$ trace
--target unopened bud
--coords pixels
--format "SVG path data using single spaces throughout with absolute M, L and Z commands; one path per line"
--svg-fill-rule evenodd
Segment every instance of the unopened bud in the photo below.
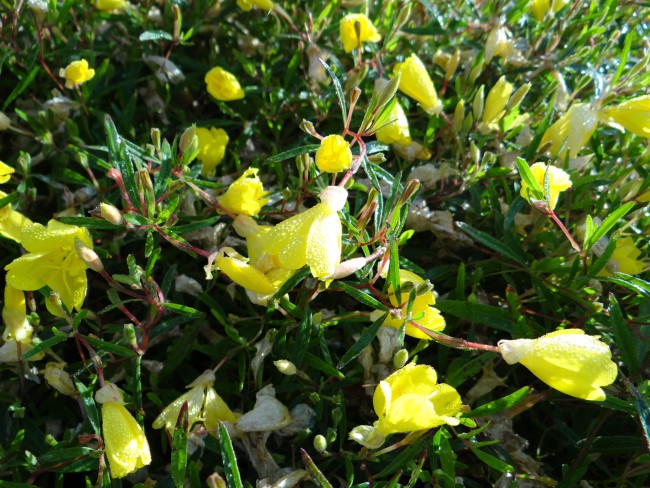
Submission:
M 464 103 L 461 99 L 457 104 L 454 112 L 453 119 L 453 126 L 456 131 L 460 132 L 462 128 L 463 121 L 465 117 L 465 108 Z
M 404 191 L 399 200 L 398 205 L 399 206 L 403 205 L 407 202 L 416 194 L 419 189 L 421 185 L 420 181 L 416 179 L 411 179 L 406 182 Z
M 64 369 L 64 363 L 48 362 L 42 372 L 47 383 L 53 388 L 62 394 L 73 397 L 77 397 L 78 395 L 77 391 L 69 375 Z
M 110 204 L 104 203 L 100 203 L 99 208 L 99 212 L 100 216 L 109 222 L 115 225 L 121 225 L 124 221 L 122 214 L 116 207 Z
M 11 121 L 7 115 L 3 112 L 0 112 L 0 131 L 4 131 L 8 129 L 11 125 Z
M 182 152 L 187 152 L 193 149 L 193 146 L 198 145 L 198 139 L 196 135 L 196 126 L 193 124 L 185 130 L 181 136 L 179 143 L 179 147 Z
M 460 52 L 457 48 L 454 53 L 450 58 L 447 64 L 445 72 L 445 80 L 448 81 L 454 74 L 458 66 L 460 58 Z
M 481 154 L 480 150 L 472 140 L 470 143 L 470 155 L 471 159 L 474 163 L 474 164 L 478 165 L 480 161 Z
M 433 289 L 433 285 L 430 283 L 431 282 L 427 280 L 417 286 L 416 291 L 416 295 L 418 296 L 422 296 L 428 293 L 430 293 Z
M 102 261 L 96 253 L 82 241 L 78 238 L 74 238 L 75 249 L 77 254 L 80 259 L 91 269 L 96 272 L 101 273 L 104 269 Z
M 483 112 L 484 106 L 484 86 L 482 85 L 477 92 L 474 98 L 473 103 L 473 111 L 474 119 L 478 121 L 481 117 Z
M 299 128 L 306 133 L 315 137 L 319 136 L 319 135 L 315 129 L 313 124 L 312 122 L 305 119 L 303 119 L 299 125 Z
M 206 485 L 207 483 L 208 488 L 228 488 L 228 486 L 225 479 L 215 472 L 209 476 L 206 480 Z
M 156 128 L 152 128 L 150 133 L 153 144 L 156 150 L 156 151 L 160 152 L 161 148 L 161 133 L 160 129 Z
M 472 70 L 470 73 L 468 81 L 471 83 L 474 83 L 481 73 L 484 65 L 484 59 L 482 58 L 478 63 Z
M 368 159 L 371 163 L 378 164 L 384 163 L 386 160 L 384 153 L 379 152 L 381 153 L 376 153 L 368 156 Z
M 291 361 L 287 360 L 278 360 L 273 362 L 280 373 L 284 374 L 288 376 L 292 376 L 297 373 L 297 369 L 295 365 Z
M 138 347 L 136 335 L 134 325 L 130 323 L 124 325 L 123 330 L 124 336 L 129 344 L 130 344 L 134 349 Z
M 506 106 L 506 112 L 511 110 L 519 105 L 531 87 L 532 86 L 530 83 L 526 83 L 519 88 L 512 96 L 508 102 Z
M 327 447 L 327 441 L 325 437 L 324 436 L 319 434 L 314 437 L 313 441 L 313 445 L 315 450 L 320 453 L 324 453 L 326 451 Z
M 393 365 L 396 369 L 400 369 L 401 368 L 405 365 L 409 358 L 409 354 L 408 350 L 403 348 L 396 352 L 393 358 Z

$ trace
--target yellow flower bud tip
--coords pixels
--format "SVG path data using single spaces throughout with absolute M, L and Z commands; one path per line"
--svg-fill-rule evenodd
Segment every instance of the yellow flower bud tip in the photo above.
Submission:
M 113 478 L 122 478 L 149 464 L 151 460 L 151 455 L 149 445 L 142 428 L 121 403 L 107 401 L 102 406 L 102 428 L 105 451 Z
M 629 100 L 617 106 L 603 108 L 601 117 L 610 124 L 621 127 L 641 137 L 650 138 L 650 94 Z
M 126 0 L 97 0 L 96 5 L 95 3 L 97 9 L 103 12 L 108 12 L 118 10 L 122 10 L 126 4 Z
M 46 226 L 35 223 L 31 223 L 22 229 L 20 237 L 21 243 L 28 253 L 15 259 L 5 267 L 7 274 L 7 283 L 17 289 L 27 291 L 35 291 L 47 286 L 60 295 L 61 300 L 70 311 L 74 309 L 79 310 L 85 298 L 87 287 L 86 270 L 88 266 L 78 255 L 75 248 L 75 238 L 79 239 L 85 246 L 92 250 L 93 244 L 89 233 L 87 229 L 50 220 Z
M 557 154 L 564 145 L 564 151 L 568 151 L 571 158 L 577 157 L 580 151 L 586 144 L 597 127 L 599 119 L 598 112 L 588 105 L 578 103 L 572 105 L 567 112 L 547 129 L 542 139 L 541 145 L 551 142 L 548 151 L 553 154 Z M 559 156 L 563 157 L 564 153 Z
M 550 192 L 548 198 L 551 210 L 555 208 L 559 197 L 559 194 L 572 186 L 570 175 L 561 169 L 553 166 L 549 166 L 542 162 L 533 164 L 530 168 L 533 175 L 544 192 L 545 188 L 544 182 L 547 172 L 549 177 L 549 188 Z M 524 198 L 529 199 L 528 186 L 523 180 L 520 195 Z
M 279 372 L 288 376 L 296 375 L 297 371 L 295 364 L 290 361 L 286 360 L 278 360 L 274 362 L 274 366 L 275 365 Z
M 216 168 L 224 158 L 226 147 L 229 141 L 229 137 L 223 129 L 213 128 L 207 128 L 197 127 L 194 132 L 197 139 L 199 153 L 196 158 L 202 163 L 202 176 L 207 177 L 212 176 Z
M 505 114 L 505 108 L 510 98 L 513 91 L 513 86 L 502 76 L 492 88 L 488 94 L 484 107 L 482 118 L 482 125 L 481 129 L 484 131 L 491 130 L 498 130 L 498 124 Z
M 274 8 L 274 3 L 270 0 L 237 0 L 237 6 L 245 11 L 250 11 L 254 6 L 262 10 L 270 10 Z
M 220 67 L 214 67 L 206 73 L 204 80 L 207 86 L 207 90 L 210 95 L 216 99 L 222 101 L 232 101 L 244 98 L 245 95 L 236 77 L 231 73 Z
M 507 30 L 504 26 L 497 25 L 489 32 L 485 48 L 485 61 L 490 62 L 494 56 L 499 56 L 506 57 L 514 51 L 514 45 Z
M 256 168 L 249 168 L 236 180 L 231 184 L 226 192 L 219 199 L 220 205 L 232 213 L 253 216 L 259 214 L 263 206 L 270 200 L 257 174 L 259 170 Z
M 432 114 L 439 114 L 442 110 L 442 104 L 438 97 L 432 81 L 423 63 L 417 55 L 413 54 L 404 61 L 396 65 L 394 69 L 394 75 L 401 74 L 400 79 L 399 90 L 410 97 L 417 101 L 426 112 Z
M 337 173 L 348 169 L 352 162 L 352 153 L 350 149 L 349 144 L 344 138 L 339 135 L 333 134 L 322 139 L 320 146 L 316 153 L 315 162 L 320 172 Z
M 549 333 L 537 339 L 500 340 L 498 347 L 505 361 L 509 364 L 521 363 L 543 382 L 555 389 L 571 396 L 592 401 L 601 401 L 605 399 L 605 393 L 601 387 L 613 384 L 617 375 L 617 367 L 611 359 L 611 352 L 608 346 L 593 336 L 586 335 L 581 329 L 568 329 Z
M 410 364 L 395 372 L 379 384 L 373 396 L 373 407 L 379 419 L 376 425 L 377 430 L 384 436 L 392 433 L 409 432 L 430 429 L 444 424 L 458 425 L 459 421 L 456 417 L 462 406 L 460 396 L 453 387 L 446 384 L 437 384 L 437 373 L 431 366 Z
M 0 162 L 0 184 L 2 184 L 8 182 L 11 177 L 11 175 L 15 172 L 14 168 L 13 168 L 1 161 Z
M 93 78 L 95 74 L 95 70 L 89 67 L 87 60 L 83 59 L 71 62 L 66 68 L 61 68 L 58 75 L 66 79 L 65 88 L 73 88 L 86 82 Z
M 381 40 L 381 36 L 376 29 L 368 17 L 364 14 L 348 14 L 341 20 L 339 32 L 341 41 L 346 52 L 350 52 L 354 49 L 360 46 L 364 42 L 377 42 Z

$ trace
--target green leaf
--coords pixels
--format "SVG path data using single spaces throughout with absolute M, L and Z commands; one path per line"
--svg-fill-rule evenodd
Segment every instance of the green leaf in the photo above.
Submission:
M 218 435 L 227 484 L 229 488 L 243 488 L 243 486 L 232 442 L 227 429 L 224 424 L 219 422 Z
M 98 339 L 88 336 L 83 336 L 86 341 L 91 345 L 98 351 L 104 351 L 112 353 L 119 356 L 132 357 L 136 355 L 134 351 L 126 347 L 115 344 Z
M 629 202 L 612 211 L 597 229 L 595 229 L 590 237 L 586 242 L 584 248 L 585 252 L 591 248 L 617 224 L 621 221 L 626 214 L 635 206 L 635 202 Z
M 530 391 L 530 387 L 524 387 L 506 396 L 483 405 L 467 413 L 463 414 L 466 417 L 481 417 L 500 413 L 519 404 L 527 397 Z
M 609 324 L 612 330 L 616 345 L 620 351 L 621 357 L 630 374 L 637 372 L 640 366 L 638 354 L 638 339 L 633 332 L 632 329 L 624 317 L 622 311 L 614 294 L 610 293 L 609 298 L 610 303 L 609 310 Z
M 526 161 L 520 157 L 517 157 L 516 162 L 521 179 L 525 182 L 533 197 L 537 200 L 544 200 L 544 193 L 542 188 L 539 183 L 530 169 L 530 167 Z
M 300 146 L 283 152 L 273 156 L 267 159 L 264 164 L 266 165 L 275 163 L 294 158 L 298 156 L 306 153 L 310 153 L 315 151 L 321 146 L 318 144 L 310 144 L 308 145 Z
M 556 97 L 557 97 L 557 90 L 553 95 L 551 99 L 547 104 L 547 108 L 546 113 L 542 122 L 538 128 L 532 141 L 528 146 L 527 150 L 524 157 L 525 160 L 533 160 L 536 156 L 538 148 L 546 131 L 551 124 L 551 121 L 554 110 Z
M 487 453 L 479 449 L 470 447 L 471 451 L 485 464 L 500 472 L 507 473 L 514 472 L 514 467 Z
M 526 260 L 519 249 L 514 249 L 488 234 L 474 228 L 468 224 L 461 222 L 457 222 L 457 225 L 466 233 L 475 240 L 481 243 L 490 249 L 522 265 L 526 265 Z
M 12 91 L 6 98 L 1 111 L 5 111 L 11 102 L 23 92 L 33 81 L 36 76 L 39 72 L 41 68 L 40 66 L 34 66 L 28 74 L 16 85 Z
M 182 315 L 190 317 L 200 317 L 204 315 L 204 313 L 191 307 L 185 305 L 172 303 L 168 302 L 164 302 L 160 304 L 168 309 L 172 310 Z
M 295 339 L 292 356 L 292 361 L 298 369 L 303 362 L 304 355 L 308 348 L 313 327 L 313 317 L 310 308 L 307 306 L 304 312 L 303 318 L 295 335 Z
M 330 289 L 340 289 L 358 301 L 374 309 L 385 311 L 388 311 L 388 307 L 387 307 L 376 299 L 370 295 L 368 291 L 361 290 L 353 287 L 344 282 L 334 282 Z
M 625 382 L 628 389 L 632 394 L 634 405 L 638 413 L 640 422 L 641 424 L 646 446 L 650 445 L 650 408 L 647 401 L 641 393 L 627 380 Z
M 382 325 L 388 314 L 383 314 L 380 318 L 373 322 L 371 326 L 366 329 L 361 336 L 355 343 L 343 356 L 337 365 L 337 369 L 342 369 L 347 364 L 360 354 L 362 350 L 369 345 L 376 335 L 379 329 Z
M 338 101 L 342 114 L 342 121 L 345 126 L 347 119 L 347 108 L 342 87 L 341 83 L 327 63 L 324 60 L 320 59 L 321 64 L 323 65 L 332 79 Z
M 54 336 L 46 340 L 41 342 L 36 345 L 30 350 L 22 354 L 21 357 L 22 360 L 26 360 L 40 353 L 45 351 L 58 344 L 67 340 L 69 335 L 55 334 Z
M 145 226 L 150 224 L 150 220 L 140 214 L 132 213 L 124 213 L 123 216 L 124 220 L 133 225 L 141 226 Z
M 625 36 L 625 44 L 623 49 L 617 57 L 619 59 L 619 63 L 618 68 L 614 76 L 610 82 L 609 81 L 610 86 L 615 87 L 616 83 L 626 69 L 626 65 L 629 54 L 632 44 L 635 39 L 635 34 L 634 30 L 628 30 Z
M 187 402 L 184 402 L 180 410 L 176 426 L 173 433 L 172 443 L 171 464 L 171 472 L 173 481 L 177 488 L 182 488 L 185 482 L 188 453 L 187 452 L 187 432 L 189 427 L 188 410 Z
M 135 178 L 135 171 L 131 160 L 127 152 L 125 141 L 118 135 L 117 130 L 110 116 L 106 115 L 104 121 L 104 127 L 106 135 L 111 165 L 120 172 L 125 189 L 132 205 L 137 209 L 141 211 L 140 204 Z
M 88 419 L 96 435 L 101 435 L 99 413 L 93 397 L 93 389 L 87 387 L 73 376 L 73 379 L 84 405 Z
M 317 484 L 321 488 L 332 488 L 332 486 L 321 471 L 316 465 L 308 454 L 304 449 L 300 449 L 300 453 L 306 468 L 313 482 Z
M 120 225 L 115 225 L 105 220 L 96 218 L 88 217 L 60 217 L 58 220 L 63 223 L 77 226 L 86 228 L 90 230 L 118 230 L 124 227 Z
M 512 332 L 513 328 L 513 321 L 508 310 L 491 306 L 469 302 L 450 300 L 438 300 L 435 306 L 444 314 L 449 314 L 473 323 L 479 323 L 495 329 L 507 332 Z
M 600 280 L 618 284 L 650 299 L 650 283 L 638 277 L 618 272 L 612 277 L 600 276 L 596 277 Z

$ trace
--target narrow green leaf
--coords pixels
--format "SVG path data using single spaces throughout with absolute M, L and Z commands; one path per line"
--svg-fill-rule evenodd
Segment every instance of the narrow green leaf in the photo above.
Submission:
M 104 119 L 104 128 L 106 135 L 110 162 L 113 167 L 119 171 L 125 188 L 132 205 L 137 209 L 141 210 L 135 179 L 135 171 L 131 160 L 127 152 L 125 141 L 118 135 L 117 130 L 110 116 L 106 115 Z
M 91 345 L 98 351 L 104 351 L 112 353 L 119 356 L 132 357 L 136 355 L 134 351 L 126 347 L 115 344 L 109 342 L 103 341 L 99 339 L 88 336 L 83 336 L 86 341 Z
M 266 165 L 275 163 L 294 158 L 298 156 L 306 153 L 310 153 L 315 151 L 321 146 L 318 144 L 310 144 L 308 145 L 300 146 L 283 152 L 273 156 L 267 159 L 264 164 Z
M 187 461 L 188 454 L 187 451 L 187 434 L 189 426 L 188 409 L 188 405 L 185 401 L 180 410 L 175 429 L 174 430 L 172 440 L 171 467 L 171 472 L 174 483 L 177 488 L 182 488 L 185 484 Z
M 139 214 L 133 213 L 124 213 L 123 216 L 124 220 L 133 225 L 149 225 L 150 221 L 145 217 Z
M 227 429 L 224 424 L 219 422 L 218 435 L 226 479 L 229 488 L 243 488 L 243 486 L 232 442 Z
M 342 87 L 341 83 L 327 63 L 324 60 L 320 59 L 321 64 L 323 65 L 332 79 L 339 105 L 341 109 L 342 115 L 342 121 L 345 126 L 347 119 L 347 108 Z
M 160 304 L 168 309 L 172 310 L 182 315 L 190 317 L 199 317 L 204 316 L 202 312 L 191 307 L 185 305 L 172 303 L 168 302 L 164 302 Z
M 603 237 L 617 224 L 621 221 L 626 214 L 634 207 L 635 203 L 633 202 L 629 202 L 612 211 L 597 229 L 595 229 L 587 242 L 586 241 L 584 252 L 588 250 L 592 247 Z
M 60 217 L 59 221 L 66 224 L 79 226 L 80 227 L 84 227 L 90 230 L 115 230 L 122 229 L 123 226 L 111 224 L 111 223 L 105 220 L 97 218 L 87 217 Z
M 358 301 L 374 309 L 385 311 L 389 310 L 386 306 L 370 295 L 367 292 L 353 287 L 344 282 L 339 281 L 334 283 L 331 287 L 331 289 L 340 289 Z
M 458 222 L 457 225 L 466 233 L 475 240 L 481 243 L 490 249 L 522 265 L 525 265 L 526 261 L 525 257 L 521 255 L 520 251 L 516 250 L 497 239 L 486 233 L 478 230 L 467 224 L 462 222 Z
M 302 363 L 305 353 L 307 350 L 309 345 L 313 324 L 313 317 L 310 308 L 307 306 L 304 312 L 303 318 L 295 335 L 295 339 L 292 356 L 292 361 L 298 368 Z
M 632 44 L 635 39 L 635 34 L 634 30 L 628 30 L 625 36 L 625 44 L 623 49 L 617 57 L 619 59 L 619 63 L 618 68 L 615 74 L 610 83 L 610 86 L 614 86 L 625 70 L 627 61 Z
M 555 105 L 555 100 L 557 96 L 557 90 L 553 95 L 551 99 L 547 104 L 547 108 L 546 113 L 542 122 L 538 128 L 532 141 L 528 146 L 524 159 L 527 160 L 533 160 L 537 153 L 537 150 L 543 138 L 544 134 L 550 125 Z
M 34 66 L 28 74 L 16 85 L 12 91 L 6 98 L 1 111 L 5 111 L 11 102 L 23 92 L 33 81 L 36 76 L 40 70 L 40 66 Z
M 301 449 L 300 451 L 302 459 L 313 482 L 317 484 L 321 488 L 331 488 L 333 487 L 313 461 L 312 459 L 304 449 Z
M 361 336 L 343 356 L 337 365 L 337 369 L 342 369 L 347 364 L 360 354 L 363 349 L 369 345 L 376 335 L 379 329 L 382 325 L 388 314 L 383 314 L 381 317 L 371 324 L 371 326 L 366 329 Z
M 514 472 L 514 467 L 509 464 L 502 461 L 494 456 L 483 451 L 479 449 L 470 447 L 471 451 L 475 454 L 477 458 L 487 465 L 500 472 L 507 473 Z
M 616 345 L 620 351 L 621 357 L 630 374 L 634 374 L 639 369 L 640 365 L 638 354 L 638 339 L 634 334 L 630 326 L 623 316 L 623 313 L 614 294 L 610 293 L 609 298 L 610 303 L 609 310 L 609 324 L 612 330 Z
M 278 300 L 286 294 L 305 278 L 310 274 L 309 268 L 305 266 L 299 270 L 290 278 L 284 283 L 276 293 L 273 298 L 274 300 Z
M 521 179 L 525 182 L 527 186 L 530 190 L 532 196 L 537 200 L 543 200 L 544 193 L 542 188 L 530 169 L 530 167 L 526 161 L 520 157 L 516 157 L 516 162 Z
M 54 346 L 68 339 L 68 335 L 56 335 L 46 340 L 41 342 L 36 345 L 30 350 L 22 354 L 21 357 L 22 360 L 26 360 L 49 349 Z
M 530 389 L 529 387 L 524 387 L 506 396 L 488 403 L 480 406 L 467 413 L 463 414 L 466 417 L 481 417 L 500 413 L 519 404 L 528 396 Z
M 612 277 L 600 276 L 596 277 L 600 280 L 615 283 L 620 285 L 644 296 L 650 299 L 650 283 L 638 277 L 618 272 Z
M 626 386 L 631 393 L 634 400 L 634 405 L 638 413 L 644 436 L 646 446 L 650 445 L 650 408 L 647 401 L 641 393 L 627 380 L 625 380 Z
M 73 375 L 72 376 L 84 405 L 88 419 L 96 435 L 101 435 L 99 413 L 93 397 L 93 388 L 88 388 Z

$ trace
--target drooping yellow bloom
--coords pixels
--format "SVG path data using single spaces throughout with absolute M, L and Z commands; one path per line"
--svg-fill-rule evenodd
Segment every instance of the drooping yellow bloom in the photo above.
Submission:
M 38 290 L 46 286 L 59 293 L 60 299 L 71 312 L 74 308 L 79 310 L 85 298 L 87 289 L 86 265 L 77 255 L 74 242 L 76 237 L 92 250 L 93 245 L 90 235 L 87 229 L 50 220 L 47 227 L 37 223 L 30 224 L 23 228 L 20 238 L 21 243 L 28 253 L 16 259 L 6 266 L 8 284 L 17 289 L 27 291 Z
M 352 153 L 350 149 L 349 144 L 344 138 L 336 134 L 331 134 L 322 139 L 320 146 L 316 152 L 315 159 L 316 165 L 321 172 L 337 173 L 345 170 L 350 167 L 352 160 Z
M 66 68 L 61 68 L 59 72 L 59 76 L 65 78 L 66 82 L 65 84 L 66 88 L 73 88 L 86 82 L 93 78 L 95 74 L 95 70 L 89 67 L 88 60 L 82 59 L 80 60 L 71 62 Z
M 506 80 L 505 76 L 502 76 L 492 88 L 488 94 L 485 104 L 482 116 L 482 122 L 479 127 L 482 132 L 486 132 L 489 130 L 499 130 L 499 123 L 505 114 L 505 108 L 510 98 L 513 91 L 513 85 Z
M 617 375 L 617 367 L 611 359 L 611 352 L 608 346 L 593 336 L 586 335 L 582 329 L 566 329 L 547 334 L 537 339 L 500 340 L 498 347 L 505 361 L 509 364 L 520 363 L 546 384 L 568 395 L 591 401 L 601 401 L 605 399 L 605 393 L 601 387 L 613 383 Z
M 20 244 L 21 235 L 23 228 L 33 223 L 32 221 L 17 211 L 13 210 L 10 204 L 0 208 L 0 235 L 12 239 Z M 4 198 L 8 195 L 0 190 L 0 198 Z
M 381 40 L 381 36 L 376 29 L 368 17 L 364 14 L 356 14 L 352 13 L 345 16 L 340 22 L 340 31 L 339 29 L 340 38 L 346 52 L 350 52 L 354 49 L 360 46 L 364 42 L 377 42 Z M 357 36 L 357 24 L 359 31 Z
M 15 171 L 12 167 L 8 165 L 1 161 L 0 162 L 0 184 L 6 183 L 10 180 L 11 176 Z
M 647 267 L 646 263 L 638 259 L 641 255 L 641 252 L 635 245 L 633 237 L 622 237 L 617 240 L 614 250 L 607 265 L 602 269 L 601 274 L 610 276 L 616 272 L 620 272 L 632 275 L 638 274 L 644 271 Z
M 26 316 L 26 304 L 24 292 L 16 289 L 7 284 L 4 293 L 4 305 L 2 311 L 2 318 L 5 328 L 2 337 L 6 341 L 14 339 L 20 342 L 30 342 L 32 337 L 33 329 Z
M 216 128 L 206 128 L 196 127 L 195 132 L 197 138 L 199 151 L 197 158 L 202 164 L 202 175 L 205 177 L 211 177 L 214 173 L 216 167 L 224 158 L 226 147 L 230 139 L 224 129 Z
M 269 255 L 275 257 L 281 268 L 293 270 L 298 269 L 307 264 L 313 276 L 322 279 L 332 274 L 340 263 L 342 226 L 337 212 L 343 208 L 347 199 L 347 192 L 344 188 L 329 186 L 320 195 L 321 202 L 313 207 L 280 223 L 272 228 L 262 236 L 264 248 Z
M 442 331 L 445 327 L 446 323 L 439 310 L 434 307 L 435 301 L 435 296 L 432 290 L 422 292 L 416 296 L 413 304 L 412 313 L 413 320 L 422 326 L 430 330 L 437 331 Z M 390 293 L 390 302 L 394 307 L 398 307 L 403 304 L 401 311 L 401 316 L 396 316 L 389 314 L 382 325 L 397 329 L 401 328 L 406 318 L 407 308 L 407 304 L 409 297 L 409 293 L 405 292 L 401 292 L 401 304 L 390 285 L 387 292 Z M 416 289 L 425 283 L 423 279 L 414 273 L 400 268 L 399 273 L 400 286 L 409 283 Z M 420 339 L 431 339 L 428 335 L 412 325 L 407 323 L 405 327 L 405 334 Z M 375 319 L 382 315 L 381 311 L 378 312 Z
M 271 10 L 275 4 L 270 0 L 237 0 L 237 4 L 242 10 L 246 11 L 250 11 L 254 7 L 264 10 Z
M 379 127 L 375 134 L 378 142 L 385 144 L 391 144 L 396 143 L 406 147 L 411 144 L 410 130 L 407 117 L 400 103 L 396 99 L 393 107 L 377 124 Z
M 393 433 L 402 433 L 430 429 L 444 424 L 453 425 L 458 425 L 460 421 L 456 417 L 462 405 L 461 397 L 454 388 L 446 384 L 437 384 L 437 375 L 435 369 L 427 365 L 418 365 L 410 363 L 392 374 L 378 385 L 373 396 L 373 407 L 379 419 L 375 426 L 379 432 L 385 436 Z
M 95 400 L 102 405 L 102 429 L 105 451 L 113 478 L 122 478 L 149 464 L 151 460 L 151 454 L 147 439 L 142 428 L 124 406 L 123 394 L 113 383 L 107 383 L 98 390 L 95 396 Z
M 394 75 L 401 74 L 399 89 L 400 91 L 417 101 L 426 112 L 432 114 L 439 114 L 442 109 L 442 104 L 438 97 L 432 81 L 423 63 L 417 55 L 413 54 L 403 62 L 396 64 L 394 68 Z
M 213 386 L 215 379 L 214 373 L 208 369 L 187 386 L 191 389 L 176 399 L 163 410 L 153 423 L 155 430 L 164 427 L 171 433 L 176 427 L 178 417 L 183 404 L 187 401 L 188 409 L 188 424 L 190 428 L 196 421 L 207 421 L 206 427 L 211 429 L 217 427 L 218 422 L 223 420 L 234 422 L 237 418 L 214 390 Z
M 96 4 L 96 8 L 101 11 L 106 12 L 123 9 L 126 2 L 125 0 L 97 0 Z
M 268 202 L 269 198 L 264 189 L 262 183 L 257 175 L 259 169 L 255 168 L 249 168 L 236 180 L 230 185 L 225 193 L 219 199 L 219 203 L 226 209 L 234 213 L 254 216 L 258 214 L 263 206 Z
M 606 107 L 601 110 L 601 117 L 609 123 L 614 123 L 635 134 L 641 137 L 650 138 L 650 94 L 629 100 L 619 105 L 615 106 Z
M 236 76 L 220 67 L 215 67 L 206 73 L 204 80 L 207 86 L 207 90 L 210 95 L 216 99 L 222 101 L 231 101 L 244 98 L 245 95 Z
M 544 183 L 547 171 L 549 176 L 549 185 L 550 193 L 548 197 L 550 204 L 550 209 L 554 210 L 561 192 L 571 187 L 572 183 L 569 175 L 562 169 L 539 162 L 532 165 L 530 169 L 543 191 L 545 187 Z M 529 199 L 528 185 L 523 181 L 520 193 L 523 198 Z
M 553 154 L 557 154 L 564 144 L 565 150 L 559 157 L 564 157 L 566 152 L 569 152 L 569 157 L 576 158 L 580 151 L 589 140 L 591 136 L 596 129 L 598 124 L 598 112 L 588 105 L 580 103 L 576 103 L 570 106 L 568 111 L 547 129 L 541 141 L 542 146 L 550 140 L 551 144 L 548 150 Z
M 62 394 L 73 397 L 77 397 L 78 393 L 73 383 L 69 374 L 64 369 L 65 364 L 57 362 L 48 362 L 42 372 L 48 385 L 58 391 Z

